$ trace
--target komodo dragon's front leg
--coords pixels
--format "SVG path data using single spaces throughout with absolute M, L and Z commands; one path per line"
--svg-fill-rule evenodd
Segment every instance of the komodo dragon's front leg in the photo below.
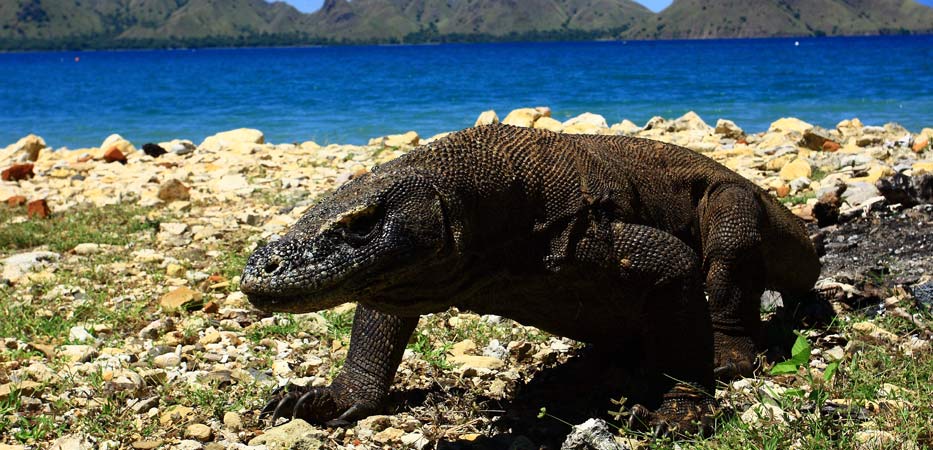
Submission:
M 387 396 L 407 343 L 418 322 L 418 317 L 400 317 L 383 313 L 358 305 L 354 318 L 349 349 L 344 366 L 331 385 L 324 387 L 291 387 L 276 393 L 262 411 L 261 416 L 272 414 L 273 421 L 279 417 L 291 417 L 304 419 L 310 422 L 339 424 L 365 417 L 374 413 L 380 408 Z
M 741 186 L 725 186 L 710 194 L 700 206 L 701 230 L 703 237 L 704 267 L 714 334 L 715 372 L 718 379 L 729 379 L 738 376 L 750 376 L 754 370 L 756 355 L 756 344 L 760 331 L 760 298 L 765 288 L 766 269 L 762 253 L 762 226 L 765 219 L 761 204 L 752 192 Z
M 628 314 L 636 314 L 640 328 L 636 333 L 641 346 L 640 367 L 652 375 L 653 385 L 649 387 L 661 397 L 660 405 L 653 413 L 637 404 L 630 419 L 641 421 L 654 428 L 655 433 L 668 432 L 689 434 L 710 432 L 716 402 L 712 395 L 714 390 L 712 334 L 708 307 L 703 295 L 699 259 L 689 246 L 672 235 L 650 227 L 616 222 L 602 227 L 598 226 L 576 246 L 576 260 L 593 263 L 616 272 L 629 294 L 644 297 L 643 301 L 632 301 L 636 309 Z M 607 236 L 612 245 L 608 248 L 604 247 Z M 610 314 L 606 320 L 614 320 Z

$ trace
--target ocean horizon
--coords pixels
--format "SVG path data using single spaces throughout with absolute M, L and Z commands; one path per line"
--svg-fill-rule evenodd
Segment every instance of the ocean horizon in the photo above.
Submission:
M 773 120 L 792 116 L 830 129 L 842 120 L 857 117 L 867 124 L 898 123 L 915 132 L 933 124 L 933 35 L 813 38 L 781 38 L 663 41 L 619 41 L 296 47 L 0 53 L 0 148 L 30 133 L 41 135 L 50 146 L 74 148 L 98 146 L 110 133 L 117 133 L 138 145 L 180 138 L 200 142 L 205 136 L 240 127 L 261 129 L 269 142 L 365 143 L 369 138 L 414 130 L 424 137 L 471 126 L 481 111 L 494 109 L 502 118 L 515 107 L 549 106 L 558 121 L 586 112 L 602 114 L 610 124 L 627 119 L 641 125 L 654 116 L 673 118 L 692 110 L 712 125 L 719 118 L 731 119 L 748 132 L 764 131 Z

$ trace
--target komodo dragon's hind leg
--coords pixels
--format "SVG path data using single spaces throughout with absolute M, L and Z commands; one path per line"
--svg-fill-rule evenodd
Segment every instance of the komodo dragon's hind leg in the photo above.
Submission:
M 641 366 L 652 377 L 649 391 L 660 395 L 660 404 L 654 412 L 638 405 L 633 408 L 632 423 L 639 422 L 652 428 L 657 433 L 691 434 L 711 431 L 712 416 L 715 410 L 712 335 L 708 306 L 703 295 L 699 258 L 690 247 L 672 235 L 650 227 L 623 223 L 612 223 L 610 227 L 611 249 L 603 249 L 601 243 L 606 237 L 605 229 L 593 231 L 577 245 L 577 259 L 596 263 L 606 269 L 614 269 L 631 292 L 645 297 L 634 304 L 640 305 L 637 336 L 642 345 L 639 350 Z
M 344 366 L 331 385 L 324 387 L 290 387 L 276 393 L 263 410 L 260 416 L 272 415 L 273 420 L 279 417 L 301 418 L 310 422 L 340 424 L 371 415 L 381 407 L 387 396 L 406 345 L 418 321 L 418 317 L 408 318 L 385 314 L 359 305 L 354 316 L 350 345 Z
M 711 194 L 701 206 L 701 224 L 703 236 L 704 267 L 714 335 L 716 378 L 725 379 L 751 375 L 755 367 L 756 345 L 760 331 L 760 299 L 765 287 L 765 266 L 761 252 L 763 211 L 754 193 L 740 186 L 726 186 Z

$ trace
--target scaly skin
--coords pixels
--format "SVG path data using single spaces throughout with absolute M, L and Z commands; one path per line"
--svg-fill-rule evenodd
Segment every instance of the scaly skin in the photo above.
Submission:
M 657 372 L 659 408 L 650 414 L 637 414 L 654 427 L 691 431 L 705 424 L 712 409 L 713 376 L 726 377 L 750 373 L 754 366 L 760 295 L 765 288 L 794 293 L 810 289 L 820 269 L 815 252 L 799 221 L 758 187 L 709 159 L 684 148 L 648 140 L 624 137 L 567 135 L 501 125 L 468 129 L 413 151 L 345 185 L 313 208 L 281 239 L 257 250 L 249 259 L 240 286 L 259 309 L 304 312 L 325 309 L 347 301 L 360 302 L 346 366 L 331 386 L 305 392 L 277 393 L 266 410 L 274 415 L 302 417 L 320 422 L 352 420 L 375 412 L 385 399 L 403 349 L 420 314 L 443 311 L 451 306 L 508 317 L 547 331 L 609 348 L 641 348 L 642 367 Z M 710 304 L 703 298 L 704 277 Z

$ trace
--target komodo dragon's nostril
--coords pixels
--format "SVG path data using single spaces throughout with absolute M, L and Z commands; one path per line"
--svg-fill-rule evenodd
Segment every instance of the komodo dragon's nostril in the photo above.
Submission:
M 264 272 L 268 275 L 274 274 L 279 268 L 280 266 L 279 262 L 276 258 L 276 260 L 272 260 L 266 263 L 264 267 Z

